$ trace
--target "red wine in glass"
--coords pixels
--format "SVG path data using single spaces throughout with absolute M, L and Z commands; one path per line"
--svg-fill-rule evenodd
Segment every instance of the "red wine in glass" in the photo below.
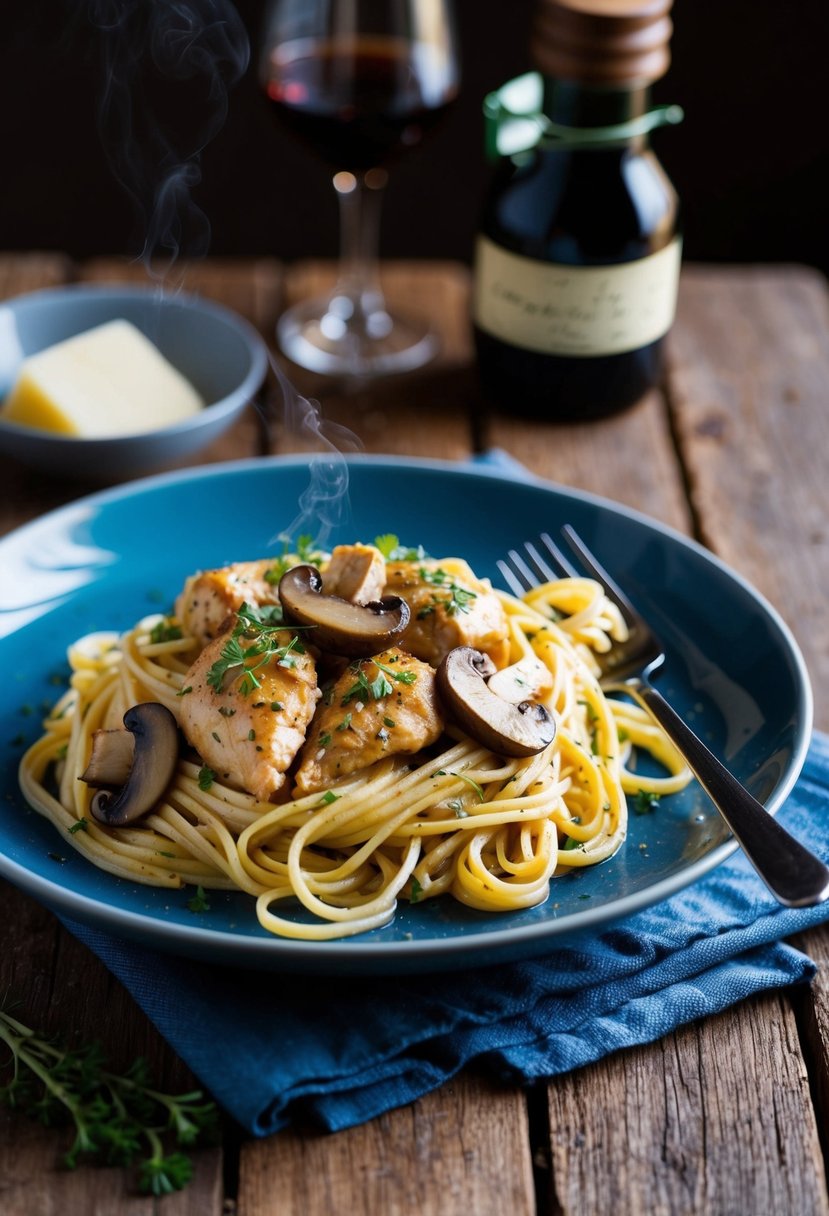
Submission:
M 428 318 L 394 317 L 386 306 L 378 275 L 378 241 L 380 205 L 389 164 L 419 144 L 446 111 L 459 91 L 459 70 L 451 0 L 271 0 L 267 10 L 261 62 L 261 82 L 277 118 L 334 170 L 333 182 L 339 198 L 341 223 L 340 273 L 333 292 L 324 298 L 299 302 L 281 316 L 277 330 L 278 345 L 294 362 L 317 372 L 361 378 L 416 368 L 432 358 L 438 346 Z M 291 190 L 303 190 L 305 184 L 293 179 Z
M 458 92 L 454 70 L 437 48 L 396 37 L 365 35 L 317 41 L 304 38 L 276 48 L 269 60 L 266 92 L 280 121 L 300 137 L 334 168 L 358 172 L 384 165 L 398 153 L 417 146 L 448 109 Z

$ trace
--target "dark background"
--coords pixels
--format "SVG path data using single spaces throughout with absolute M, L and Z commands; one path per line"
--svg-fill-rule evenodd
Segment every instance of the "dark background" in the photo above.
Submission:
M 829 33 L 829 4 L 824 0 L 675 0 L 672 70 L 655 88 L 655 100 L 681 103 L 686 123 L 655 135 L 653 144 L 684 200 L 687 259 L 719 261 L 801 261 L 829 271 L 829 130 L 825 80 Z M 0 197 L 0 249 L 64 249 L 75 255 L 140 253 L 148 222 L 113 175 L 99 137 L 98 120 L 107 79 L 129 98 L 129 52 L 137 47 L 147 12 L 171 8 L 174 0 L 30 0 L 28 7 L 8 0 L 6 28 L 0 40 L 0 144 L 5 172 Z M 227 119 L 200 156 L 201 181 L 189 194 L 209 223 L 209 251 L 219 255 L 272 255 L 286 259 L 335 253 L 336 211 L 326 169 L 276 127 L 259 92 L 256 59 L 263 0 L 237 0 L 236 10 L 254 45 L 249 69 L 229 94 Z M 436 135 L 393 168 L 384 215 L 383 252 L 385 256 L 470 258 L 479 205 L 489 172 L 483 156 L 481 101 L 485 93 L 528 67 L 528 34 L 533 0 L 456 0 L 464 70 L 462 98 Z M 174 144 L 189 150 L 207 135 L 205 85 L 199 80 L 167 85 L 141 77 L 140 63 L 133 68 Z M 206 230 L 196 214 L 180 201 L 172 233 L 184 254 L 204 251 Z M 137 84 L 132 91 L 134 131 L 146 145 L 148 141 Z M 186 0 L 197 9 L 214 8 L 227 0 Z M 114 140 L 123 152 L 123 128 Z M 109 70 L 101 52 L 114 56 Z

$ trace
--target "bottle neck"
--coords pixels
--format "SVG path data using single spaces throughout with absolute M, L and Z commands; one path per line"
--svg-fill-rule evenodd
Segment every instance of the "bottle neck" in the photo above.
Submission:
M 571 128 L 599 128 L 625 123 L 641 117 L 650 109 L 650 88 L 646 85 L 615 88 L 588 86 L 544 76 L 542 106 L 544 114 L 552 123 Z M 637 140 L 645 138 L 638 135 Z

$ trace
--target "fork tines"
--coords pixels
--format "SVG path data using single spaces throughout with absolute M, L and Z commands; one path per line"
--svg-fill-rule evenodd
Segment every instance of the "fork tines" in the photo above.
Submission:
M 538 544 L 530 541 L 525 542 L 522 553 L 514 549 L 509 550 L 507 555 L 508 561 L 498 560 L 496 564 L 510 590 L 518 596 L 541 584 L 562 577 L 580 577 L 579 573 L 547 533 L 542 533 L 538 538 Z

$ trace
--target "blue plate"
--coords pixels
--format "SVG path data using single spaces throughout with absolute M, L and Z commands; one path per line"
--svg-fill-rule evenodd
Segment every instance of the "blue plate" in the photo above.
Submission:
M 449 898 L 401 908 L 391 925 L 365 935 L 331 943 L 280 941 L 259 928 L 252 898 L 211 892 L 209 912 L 195 914 L 186 907 L 193 892 L 153 889 L 114 878 L 86 862 L 19 794 L 16 773 L 20 753 L 39 733 L 43 703 L 55 700 L 69 642 L 86 631 L 127 628 L 146 612 L 168 610 L 188 573 L 200 568 L 276 551 L 275 536 L 295 522 L 301 496 L 310 522 L 324 518 L 332 525 L 330 543 L 396 532 L 406 544 L 423 544 L 434 556 L 464 555 L 479 574 L 497 579 L 496 558 L 525 539 L 570 521 L 653 621 L 670 653 L 661 689 L 743 782 L 775 812 L 801 771 L 811 730 L 812 704 L 809 682 L 798 647 L 778 615 L 751 587 L 697 545 L 634 512 L 595 497 L 478 468 L 391 458 L 319 461 L 310 471 L 307 458 L 279 458 L 169 474 L 83 499 L 30 524 L 0 542 L 0 666 L 6 675 L 0 739 L 0 873 L 61 914 L 160 949 L 231 964 L 284 970 L 405 972 L 542 954 L 561 935 L 605 925 L 672 894 L 722 861 L 735 846 L 715 811 L 695 784 L 644 816 L 631 815 L 629 840 L 612 860 L 555 881 L 545 905 L 498 917 L 468 910 Z M 345 482 L 349 491 L 335 502 L 330 488 Z

